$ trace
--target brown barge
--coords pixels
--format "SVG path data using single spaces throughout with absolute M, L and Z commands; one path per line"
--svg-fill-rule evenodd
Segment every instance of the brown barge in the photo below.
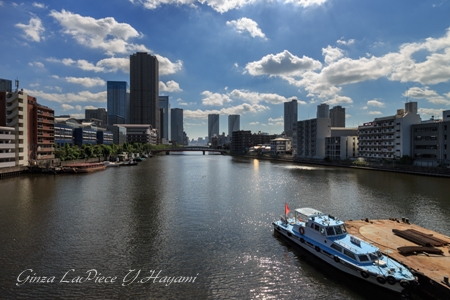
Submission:
M 63 173 L 89 173 L 101 170 L 105 170 L 106 169 L 106 165 L 102 162 L 98 163 L 83 163 L 73 164 L 67 165 L 62 168 Z
M 444 235 L 411 223 L 406 219 L 377 220 L 351 220 L 344 222 L 349 233 L 368 241 L 379 247 L 382 252 L 408 267 L 418 277 L 420 291 L 436 299 L 450 299 L 450 286 L 449 282 L 450 270 L 450 237 Z

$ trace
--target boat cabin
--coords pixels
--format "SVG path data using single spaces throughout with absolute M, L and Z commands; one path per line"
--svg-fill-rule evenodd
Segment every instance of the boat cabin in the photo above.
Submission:
M 351 235 L 347 234 L 347 231 L 344 222 L 330 215 L 326 215 L 321 212 L 311 208 L 301 208 L 299 209 L 295 209 L 295 217 L 296 225 L 293 226 L 301 233 L 306 231 L 307 235 L 313 238 L 314 235 L 327 237 L 330 242 L 329 246 L 336 252 L 344 255 L 348 259 L 362 263 L 369 263 L 382 264 L 380 259 L 383 257 L 378 248 L 363 241 Z
M 296 219 L 300 222 L 305 222 L 305 227 L 308 227 L 318 232 L 324 236 L 333 237 L 341 236 L 347 234 L 344 222 L 330 215 L 323 214 L 321 212 L 311 208 L 301 208 L 295 210 L 295 215 Z

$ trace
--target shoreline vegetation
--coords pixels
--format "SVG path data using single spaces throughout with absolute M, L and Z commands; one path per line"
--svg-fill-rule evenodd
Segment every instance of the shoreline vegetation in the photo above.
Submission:
M 118 155 L 122 155 L 125 153 L 148 153 L 153 150 L 164 149 L 168 147 L 167 145 L 154 145 L 138 143 L 125 143 L 121 145 L 112 144 L 110 145 L 101 144 L 95 145 L 91 145 L 87 144 L 80 146 L 75 145 L 71 146 L 67 144 L 61 147 L 56 147 L 55 154 L 55 159 L 59 159 L 61 162 L 74 160 L 100 158 L 104 160 L 108 160 L 115 159 Z

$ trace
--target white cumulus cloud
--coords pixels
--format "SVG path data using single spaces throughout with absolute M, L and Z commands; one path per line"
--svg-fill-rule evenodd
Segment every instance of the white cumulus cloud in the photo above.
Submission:
M 59 12 L 53 9 L 50 14 L 63 28 L 64 33 L 71 36 L 80 44 L 93 49 L 100 49 L 111 55 L 117 53 L 130 53 L 134 51 L 150 51 L 143 45 L 130 43 L 129 40 L 135 38 L 139 38 L 143 35 L 135 30 L 131 25 L 124 23 L 119 23 L 112 17 L 97 19 L 91 17 L 87 17 L 67 11 L 63 9 Z
M 224 13 L 231 10 L 239 9 L 247 5 L 255 3 L 264 2 L 261 0 L 196 0 L 130 0 L 130 2 L 141 5 L 145 8 L 153 10 L 163 5 L 185 5 L 189 6 L 196 7 L 200 5 L 206 5 L 210 7 L 214 10 L 220 13 Z M 315 5 L 320 5 L 324 4 L 327 0 L 285 0 L 281 2 L 290 3 L 304 7 L 307 7 Z
M 67 104 L 61 104 L 61 110 L 64 111 L 71 110 L 75 108 L 74 106 Z
M 103 91 L 98 93 L 93 93 L 89 91 L 82 91 L 75 93 L 49 93 L 39 90 L 26 90 L 27 94 L 32 95 L 40 100 L 45 100 L 59 103 L 64 104 L 75 102 L 97 102 L 101 103 L 106 102 L 107 96 L 107 92 Z
M 35 2 L 31 5 L 33 5 L 33 7 L 42 8 L 46 8 L 48 7 L 44 4 Z
M 24 37 L 31 40 L 36 42 L 40 42 L 41 38 L 41 35 L 45 30 L 39 17 L 32 17 L 29 22 L 29 24 L 25 24 L 19 23 L 15 25 L 18 28 L 22 29 L 24 32 Z
M 386 105 L 382 102 L 377 100 L 369 100 L 368 102 L 367 100 L 367 105 L 370 106 L 380 107 L 384 107 Z
M 258 75 L 299 75 L 307 70 L 311 70 L 320 69 L 323 65 L 318 61 L 304 56 L 300 58 L 292 54 L 289 51 L 285 50 L 284 51 L 275 55 L 271 54 L 264 56 L 261 60 L 248 63 L 245 68 L 248 73 L 255 76 Z
M 242 33 L 247 32 L 253 37 L 259 37 L 265 40 L 267 39 L 265 35 L 258 26 L 258 25 L 254 20 L 247 18 L 243 17 L 243 18 L 236 20 L 228 21 L 227 20 L 226 25 L 231 27 L 235 29 L 238 33 Z
M 65 80 L 70 83 L 79 84 L 86 87 L 103 86 L 107 85 L 106 84 L 105 80 L 102 79 L 98 77 L 93 78 L 87 77 L 65 77 Z
M 180 85 L 176 82 L 172 80 L 171 80 L 166 83 L 165 83 L 161 81 L 159 83 L 159 91 L 166 92 L 180 92 L 183 90 L 178 86 Z
M 224 103 L 228 103 L 232 101 L 228 95 L 221 94 L 217 93 L 213 93 L 209 91 L 205 91 L 200 94 L 204 97 L 202 100 L 202 104 L 204 105 L 217 106 L 223 106 Z

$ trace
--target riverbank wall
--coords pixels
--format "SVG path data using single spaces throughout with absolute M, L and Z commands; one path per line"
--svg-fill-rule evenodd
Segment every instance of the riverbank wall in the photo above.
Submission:
M 263 160 L 286 162 L 297 164 L 319 165 L 324 166 L 349 168 L 376 171 L 391 172 L 408 174 L 424 176 L 428 176 L 450 178 L 450 168 L 438 167 L 426 167 L 410 165 L 392 164 L 388 164 L 368 163 L 365 165 L 359 165 L 344 161 L 338 162 L 327 162 L 323 160 L 307 159 L 298 159 L 291 157 L 273 157 L 267 156 L 245 155 L 232 155 L 232 156 Z
M 12 167 L 0 168 L 0 179 L 8 177 L 17 176 L 18 176 L 24 172 L 28 171 L 28 167 L 18 166 L 14 166 L 16 167 Z

